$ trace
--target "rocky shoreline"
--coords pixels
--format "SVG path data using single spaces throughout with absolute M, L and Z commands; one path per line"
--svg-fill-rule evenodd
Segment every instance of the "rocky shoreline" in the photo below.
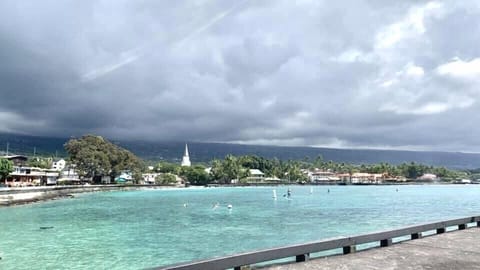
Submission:
M 89 186 L 61 186 L 21 188 L 10 188 L 0 189 L 0 207 L 11 206 L 32 203 L 36 202 L 74 197 L 74 194 L 90 192 L 117 191 L 124 191 L 146 189 L 157 189 L 174 188 L 175 186 L 140 185 L 91 185 Z

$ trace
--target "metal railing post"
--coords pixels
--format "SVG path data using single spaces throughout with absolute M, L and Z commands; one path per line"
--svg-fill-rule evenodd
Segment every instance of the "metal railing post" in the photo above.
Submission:
M 352 246 L 344 246 L 343 249 L 343 254 L 348 254 L 356 252 L 356 246 L 354 245 L 350 245 Z
M 393 242 L 392 243 L 392 239 L 384 239 L 380 241 L 380 246 L 383 247 L 391 246 Z
M 415 233 L 411 234 L 411 240 L 418 239 L 420 239 L 422 237 L 422 233 L 418 232 L 419 233 Z
M 296 262 L 304 262 L 309 260 L 309 256 L 311 256 L 307 253 L 308 254 L 304 254 L 298 255 L 296 257 Z

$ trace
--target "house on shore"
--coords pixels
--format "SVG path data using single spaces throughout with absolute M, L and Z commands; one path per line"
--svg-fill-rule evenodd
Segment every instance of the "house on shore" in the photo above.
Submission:
M 14 170 L 7 178 L 6 186 L 26 186 L 49 185 L 56 185 L 59 176 L 59 172 L 55 170 L 38 168 L 36 167 L 29 167 L 25 166 L 25 167 L 14 166 Z
M 319 184 L 326 183 L 324 184 L 340 182 L 339 181 L 341 180 L 336 173 L 334 173 L 330 171 L 324 171 L 317 169 L 310 171 L 307 172 L 308 179 L 309 177 L 310 182 Z
M 114 182 L 118 184 L 122 184 L 133 183 L 133 177 L 131 172 L 129 171 L 123 171 L 119 176 L 114 179 Z
M 52 167 L 50 167 L 54 170 L 61 171 L 65 168 L 66 164 L 66 161 L 63 159 L 57 159 L 59 160 L 54 160 L 52 163 Z
M 27 166 L 27 162 L 28 158 L 22 155 L 9 155 L 5 156 L 0 157 L 12 161 L 13 165 L 13 171 L 7 178 L 5 182 L 6 185 L 12 187 L 25 186 L 48 185 L 53 185 L 57 184 L 57 180 L 59 175 L 59 172 L 55 170 Z
M 383 174 L 363 173 L 353 173 L 351 177 L 351 183 L 354 184 L 375 184 L 382 183 L 384 178 L 384 176 Z
M 249 169 L 249 175 L 250 176 L 246 177 L 247 182 L 260 182 L 264 181 L 265 177 L 265 174 L 261 171 L 258 169 Z
M 66 166 L 61 170 L 59 178 L 57 182 L 64 185 L 71 184 L 79 184 L 82 182 L 80 178 L 78 171 L 74 168 L 77 167 L 73 164 L 69 164 L 71 165 Z
M 144 184 L 155 184 L 155 181 L 158 176 L 162 174 L 158 173 L 145 173 L 141 175 L 143 176 L 142 177 Z
M 7 155 L 5 156 L 0 156 L 0 158 L 3 158 L 12 161 L 14 166 L 26 166 L 26 163 L 28 159 L 26 156 L 20 155 Z
M 438 179 L 437 175 L 429 173 L 426 173 L 416 179 L 418 180 L 428 182 L 432 182 L 438 180 Z

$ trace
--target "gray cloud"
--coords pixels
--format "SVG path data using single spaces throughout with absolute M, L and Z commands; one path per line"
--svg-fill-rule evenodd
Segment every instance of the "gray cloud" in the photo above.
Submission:
M 0 1 L 0 132 L 14 132 L 42 135 L 67 136 L 93 132 L 115 138 L 159 140 L 184 140 L 273 144 L 467 151 L 480 151 L 476 115 L 480 113 L 479 97 L 480 67 L 479 31 L 480 6 L 474 1 L 396 1 L 272 1 L 125 1 L 12 1 Z

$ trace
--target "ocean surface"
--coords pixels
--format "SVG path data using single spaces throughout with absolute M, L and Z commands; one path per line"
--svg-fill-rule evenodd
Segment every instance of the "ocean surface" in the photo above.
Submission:
M 0 269 L 139 269 L 272 247 L 381 230 L 419 223 L 476 215 L 480 215 L 480 185 L 414 185 L 410 186 L 304 186 L 289 186 L 292 192 L 291 201 L 283 197 L 288 187 L 203 188 L 191 189 L 130 191 L 126 192 L 103 192 L 78 195 L 74 198 L 4 208 L 0 208 Z M 272 189 L 276 189 L 277 201 L 272 198 Z

